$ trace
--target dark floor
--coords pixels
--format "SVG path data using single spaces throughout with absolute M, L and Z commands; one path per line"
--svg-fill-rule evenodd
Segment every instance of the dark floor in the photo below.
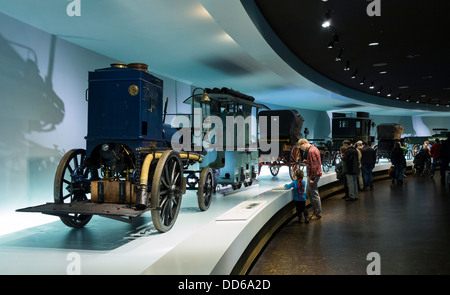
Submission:
M 283 275 L 315 274 L 328 275 L 338 274 L 349 275 L 366 275 L 369 264 L 374 265 L 373 258 L 367 259 L 368 253 L 377 252 L 380 258 L 380 271 L 381 275 L 450 274 L 450 185 L 440 185 L 438 174 L 433 179 L 409 175 L 402 186 L 392 186 L 389 180 L 377 182 L 373 191 L 359 192 L 359 200 L 352 202 L 342 200 L 342 194 L 323 200 L 323 216 L 321 220 L 312 221 L 308 224 L 298 224 L 296 218 L 285 226 L 273 237 L 249 272 L 250 275 L 266 274 Z

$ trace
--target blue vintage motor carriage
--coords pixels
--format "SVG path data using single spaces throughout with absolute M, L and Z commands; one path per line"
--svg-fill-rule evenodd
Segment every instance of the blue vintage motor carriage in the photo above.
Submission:
M 93 215 L 97 215 L 128 222 L 150 210 L 154 227 L 161 232 L 167 232 L 173 227 L 180 209 L 182 197 L 188 188 L 197 190 L 199 208 L 204 211 L 209 208 L 216 185 L 226 183 L 238 188 L 241 184 L 249 185 L 256 176 L 254 167 L 258 165 L 257 150 L 251 150 L 247 142 L 243 151 L 218 151 L 207 154 L 202 144 L 212 129 L 206 124 L 201 124 L 199 130 L 191 126 L 189 130 L 189 146 L 183 150 L 174 150 L 172 146 L 172 137 L 183 128 L 174 128 L 164 122 L 167 106 L 167 100 L 163 111 L 163 81 L 148 73 L 147 65 L 139 63 L 132 64 L 113 64 L 109 67 L 89 72 L 89 87 L 85 94 L 88 105 L 88 127 L 86 139 L 86 149 L 72 149 L 63 156 L 57 168 L 54 181 L 54 202 L 16 210 L 20 212 L 37 212 L 59 216 L 63 223 L 73 228 L 82 228 L 89 222 Z M 193 108 L 189 119 L 194 119 L 194 112 L 197 108 L 202 111 L 201 118 L 207 118 L 212 115 L 223 116 L 236 116 L 239 112 L 250 116 L 252 107 L 266 107 L 253 102 L 253 98 L 227 88 L 215 89 L 195 89 L 191 97 L 186 100 Z M 180 138 L 177 143 L 183 144 L 188 138 Z

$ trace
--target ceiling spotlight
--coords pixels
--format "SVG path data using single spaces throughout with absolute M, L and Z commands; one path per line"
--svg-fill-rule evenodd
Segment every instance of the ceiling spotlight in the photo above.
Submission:
M 332 41 L 328 44 L 328 48 L 331 49 L 333 48 L 336 43 L 339 43 L 339 39 L 336 33 L 335 34 L 334 32 Z
M 384 87 L 380 87 L 380 88 L 377 92 L 377 94 L 380 94 L 383 88 Z
M 349 71 L 350 69 L 350 60 L 347 60 L 346 66 L 344 68 L 345 71 Z
M 391 91 L 390 89 L 387 95 L 387 97 L 390 97 L 391 95 Z
M 401 93 L 397 95 L 396 98 L 398 101 L 400 99 Z
M 360 81 L 360 85 L 364 85 L 366 77 L 364 76 L 362 80 Z
M 358 73 L 358 72 L 357 68 L 351 77 L 353 79 L 355 79 Z
M 341 48 L 338 55 L 336 57 L 335 61 L 338 62 L 342 60 L 343 48 Z
M 331 23 L 330 21 L 331 17 L 331 12 L 329 9 L 325 15 L 325 18 L 322 24 L 323 29 L 324 28 L 326 28 L 330 27 Z
M 375 88 L 374 83 L 372 80 L 370 87 L 368 88 L 373 89 Z

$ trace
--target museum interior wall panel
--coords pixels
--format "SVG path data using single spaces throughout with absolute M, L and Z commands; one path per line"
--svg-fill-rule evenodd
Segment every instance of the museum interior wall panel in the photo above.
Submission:
M 88 86 L 88 72 L 98 68 L 104 68 L 117 61 L 109 57 L 102 55 L 69 42 L 0 13 L 0 89 L 0 122 L 2 126 L 0 130 L 0 216 L 1 222 L 0 235 L 22 228 L 58 219 L 54 217 L 34 214 L 32 215 L 14 212 L 15 209 L 53 201 L 53 184 L 55 172 L 59 162 L 64 154 L 72 148 L 86 148 L 85 138 L 87 131 L 87 103 L 85 99 L 85 92 Z M 168 111 L 186 112 L 184 99 L 190 95 L 193 86 L 173 79 L 163 77 L 165 88 L 164 98 L 169 97 Z

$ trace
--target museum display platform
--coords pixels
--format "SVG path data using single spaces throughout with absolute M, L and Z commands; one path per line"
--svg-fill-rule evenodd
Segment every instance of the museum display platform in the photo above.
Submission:
M 272 177 L 267 168 L 263 168 L 258 184 L 235 191 L 227 190 L 215 195 L 211 206 L 208 211 L 202 212 L 197 206 L 196 191 L 188 191 L 183 198 L 180 213 L 174 226 L 168 233 L 160 233 L 153 226 L 149 211 L 129 224 L 101 217 L 95 216 L 85 228 L 75 229 L 67 227 L 56 218 L 55 221 L 0 236 L 0 274 L 67 274 L 74 271 L 84 275 L 99 274 L 177 274 L 193 275 L 244 273 L 252 260 L 273 232 L 292 215 L 289 208 L 292 199 L 291 190 L 274 190 L 273 188 L 290 182 L 287 167 L 283 167 L 277 177 Z M 320 188 L 328 187 L 329 192 L 334 191 L 340 186 L 333 169 L 321 177 L 319 184 Z M 385 175 L 390 163 L 377 164 L 375 170 Z M 32 220 L 36 213 L 15 213 Z

